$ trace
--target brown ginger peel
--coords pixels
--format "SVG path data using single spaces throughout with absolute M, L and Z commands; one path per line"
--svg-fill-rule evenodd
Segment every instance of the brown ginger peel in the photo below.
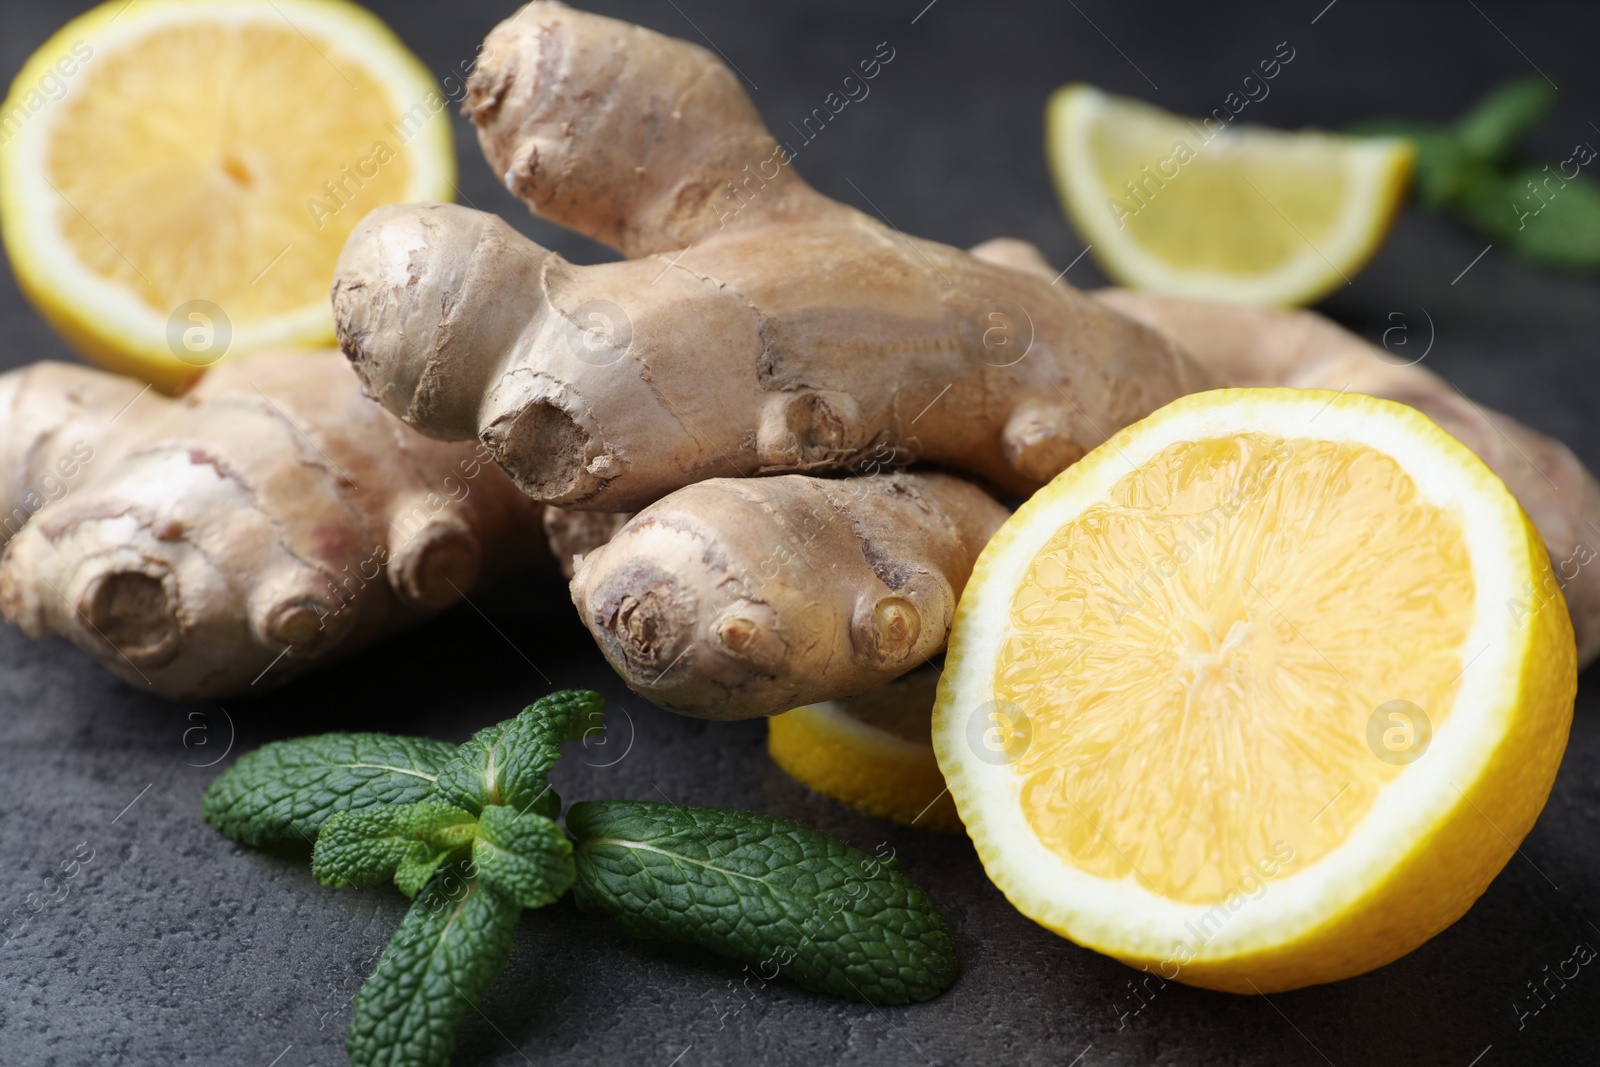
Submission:
M 32 636 L 64 635 L 132 685 L 177 699 L 218 698 L 274 687 L 333 657 L 347 655 L 458 600 L 480 581 L 537 565 L 543 557 L 539 511 L 470 445 L 448 445 L 420 436 L 365 399 L 342 357 L 333 351 L 259 354 L 220 365 L 180 400 L 145 391 L 133 380 L 66 364 L 42 363 L 0 376 L 0 482 L 7 545 L 0 563 L 0 614 Z
M 957 601 L 979 552 L 1008 512 L 979 488 L 958 478 L 932 473 L 884 474 L 848 480 L 790 475 L 759 479 L 713 479 L 679 490 L 639 513 L 606 544 L 585 554 L 571 585 L 573 601 L 606 657 L 636 692 L 665 707 L 701 718 L 735 719 L 775 714 L 803 704 L 858 693 L 891 680 L 942 652 Z
M 540 0 L 492 32 L 466 102 L 491 162 L 536 213 L 644 259 L 578 267 L 523 238 L 497 217 L 439 203 L 379 209 L 353 232 L 336 273 L 334 302 L 341 343 L 372 395 L 422 432 L 445 439 L 480 438 L 522 489 L 543 502 L 584 509 L 629 511 L 707 477 L 847 470 L 878 450 L 967 472 L 1007 492 L 1028 493 L 1130 421 L 1213 380 L 1160 335 L 1073 290 L 898 231 L 809 189 L 787 165 L 752 185 L 744 168 L 782 152 L 730 72 L 704 48 Z

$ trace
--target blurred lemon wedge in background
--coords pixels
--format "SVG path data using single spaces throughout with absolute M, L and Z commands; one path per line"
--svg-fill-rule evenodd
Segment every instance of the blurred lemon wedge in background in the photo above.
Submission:
M 984 549 L 958 607 L 934 716 L 933 744 L 961 817 L 991 878 L 1024 914 L 1076 942 L 1174 980 L 1235 992 L 1272 992 L 1353 976 L 1399 957 L 1460 917 L 1513 854 L 1545 802 L 1567 741 L 1576 683 L 1573 632 L 1541 538 L 1504 485 L 1468 450 L 1412 408 L 1368 397 L 1307 389 L 1219 390 L 1186 396 L 1114 436 L 1027 501 Z
M 768 747 L 770 756 L 788 774 L 815 791 L 866 814 L 909 826 L 949 833 L 963 832 L 931 747 L 930 726 L 938 672 L 930 666 L 857 696 L 802 707 L 769 719 Z
M 1254 125 L 1224 126 L 1218 119 L 1186 120 L 1147 104 L 1078 84 L 1059 89 L 1048 102 L 1045 147 L 1058 193 L 1075 228 L 1106 273 L 1119 284 L 1157 292 L 1262 305 L 1307 305 L 1348 282 L 1378 249 L 1407 190 L 1415 150 L 1406 140 L 1361 138 L 1315 131 L 1285 132 Z
M 332 342 L 334 334 L 328 295 L 334 264 L 349 232 L 366 212 L 385 203 L 449 198 L 455 178 L 450 108 L 427 70 L 380 21 L 360 7 L 337 0 L 113 0 L 70 22 L 27 61 L 0 111 L 0 229 L 20 285 L 42 314 L 84 354 L 103 366 L 175 389 L 230 352 Z

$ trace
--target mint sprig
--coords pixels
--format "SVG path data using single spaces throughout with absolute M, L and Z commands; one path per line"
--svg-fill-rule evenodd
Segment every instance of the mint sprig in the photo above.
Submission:
M 1556 102 L 1556 91 L 1541 77 L 1531 76 L 1501 84 L 1452 123 L 1390 118 L 1369 120 L 1351 127 L 1353 134 L 1410 139 L 1416 147 L 1414 186 L 1417 201 L 1428 209 L 1446 212 L 1531 263 L 1581 272 L 1600 271 L 1600 183 L 1595 174 L 1595 140 L 1578 141 L 1562 160 L 1543 163 L 1528 160 L 1519 153 L 1521 144 L 1548 121 Z
M 802 987 L 879 1005 L 930 999 L 954 982 L 957 965 L 948 927 L 932 902 L 893 866 L 798 824 L 747 812 L 624 801 L 577 804 L 568 812 L 566 832 L 554 820 L 561 806 L 547 779 L 563 744 L 597 725 L 603 702 L 594 692 L 554 693 L 457 747 L 422 739 L 373 734 L 330 734 L 269 745 L 240 759 L 206 790 L 201 811 L 223 834 L 248 845 L 315 835 L 313 875 L 327 886 L 345 887 L 393 882 L 415 901 L 356 1000 L 347 1047 L 353 1065 L 446 1065 L 459 1021 L 506 964 L 520 910 L 548 905 L 572 889 L 581 908 L 612 915 L 637 935 L 693 943 L 761 967 L 764 981 L 783 974 Z

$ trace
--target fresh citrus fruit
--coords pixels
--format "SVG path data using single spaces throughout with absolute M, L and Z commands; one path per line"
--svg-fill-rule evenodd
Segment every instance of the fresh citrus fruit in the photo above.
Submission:
M 1114 436 L 1027 501 L 983 551 L 958 607 L 934 716 L 933 743 L 960 815 L 991 878 L 1024 914 L 1081 944 L 1174 980 L 1237 992 L 1286 990 L 1360 974 L 1410 951 L 1462 915 L 1512 855 L 1544 804 L 1567 740 L 1576 683 L 1574 633 L 1540 537 L 1505 486 L 1473 454 L 1414 409 L 1372 398 L 1310 389 L 1220 390 L 1186 396 Z
M 784 771 L 815 791 L 872 816 L 915 827 L 959 834 L 962 828 L 930 744 L 930 721 L 938 675 L 931 666 L 856 697 L 804 706 L 769 719 L 768 753 Z
M 1055 92 L 1047 107 L 1047 154 L 1060 196 L 1072 221 L 1107 274 L 1126 286 L 1166 293 L 1266 305 L 1308 304 L 1347 282 L 1379 247 L 1408 188 L 1414 149 L 1406 140 L 1361 138 L 1314 131 L 1284 132 L 1253 125 L 1225 126 L 1216 117 L 1189 121 L 1142 102 L 1103 93 L 1088 85 L 1069 85 Z
M 70 22 L 27 61 L 0 110 L 0 225 L 17 279 L 34 304 L 84 354 L 104 366 L 175 389 L 226 354 L 275 346 L 327 344 L 335 337 L 328 295 L 334 265 L 350 230 L 370 209 L 390 202 L 448 198 L 454 186 L 454 161 L 448 104 L 422 64 L 371 13 L 338 0 L 113 0 Z

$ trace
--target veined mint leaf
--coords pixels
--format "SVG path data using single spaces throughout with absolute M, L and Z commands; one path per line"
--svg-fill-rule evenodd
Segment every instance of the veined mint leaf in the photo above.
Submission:
M 446 1067 L 455 1046 L 457 1024 L 508 961 L 520 907 L 502 894 L 469 877 L 466 863 L 456 863 L 440 869 L 418 895 L 354 1002 L 354 1011 L 346 1046 L 353 1067 Z
M 1530 75 L 1503 83 L 1492 90 L 1456 121 L 1456 131 L 1467 151 L 1486 161 L 1497 164 L 1510 160 L 1523 140 L 1545 124 L 1556 103 L 1557 91 L 1541 76 Z
M 372 733 L 332 733 L 268 744 L 243 756 L 213 782 L 202 798 L 202 814 L 209 823 L 234 840 L 249 846 L 284 840 L 313 841 L 325 820 L 337 811 L 360 809 L 374 804 L 418 802 L 432 792 L 438 772 L 456 750 L 454 745 L 427 739 Z
M 483 810 L 472 852 L 473 866 L 479 878 L 526 908 L 537 908 L 552 903 L 571 887 L 575 874 L 571 843 L 559 826 L 546 817 L 530 813 L 520 814 L 512 807 L 493 805 Z
M 470 812 L 434 801 L 409 804 L 384 804 L 360 810 L 336 812 L 322 825 L 313 854 L 313 874 L 321 884 L 338 887 L 378 884 L 393 877 L 402 890 L 412 897 L 452 852 L 466 849 L 473 840 L 475 821 Z
M 476 814 L 489 805 L 504 805 L 554 818 L 560 811 L 560 800 L 550 789 L 547 775 L 559 758 L 561 743 L 581 737 L 584 728 L 600 715 L 604 699 L 589 691 L 560 691 L 540 699 L 512 719 L 481 730 L 459 749 L 440 775 L 438 787 L 441 797 Z
M 802 987 L 881 1005 L 927 1000 L 954 982 L 957 966 L 952 940 L 941 914 L 921 890 L 897 870 L 835 839 L 794 823 L 745 812 L 644 802 L 577 803 L 568 811 L 567 827 L 577 837 L 575 897 L 581 908 L 612 914 L 636 934 L 695 943 L 756 965 L 763 980 L 782 972 Z

